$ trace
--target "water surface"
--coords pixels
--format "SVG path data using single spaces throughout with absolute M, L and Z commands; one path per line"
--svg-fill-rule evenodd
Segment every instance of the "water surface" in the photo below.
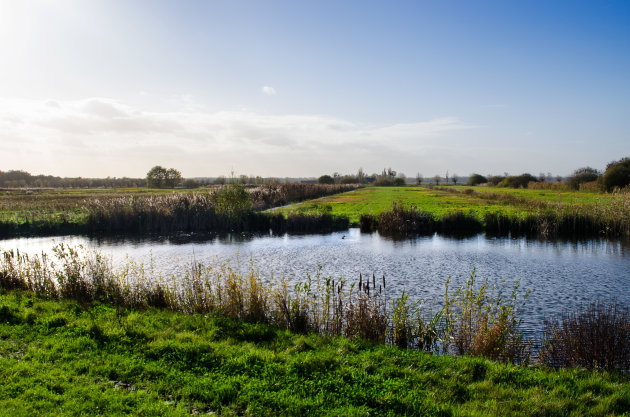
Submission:
M 164 276 L 180 276 L 190 269 L 192 262 L 206 264 L 228 262 L 234 268 L 246 273 L 253 265 L 265 277 L 283 277 L 296 282 L 317 274 L 358 281 L 359 273 L 369 276 L 386 276 L 388 296 L 396 296 L 404 289 L 415 299 L 422 299 L 428 309 L 442 303 L 445 280 L 451 276 L 451 287 L 463 284 L 474 268 L 478 277 L 509 291 L 517 279 L 521 289 L 532 290 L 522 313 L 526 329 L 538 331 L 544 318 L 595 300 L 616 300 L 626 306 L 630 305 L 630 259 L 628 248 L 618 242 L 604 241 L 560 242 L 543 242 L 524 239 L 488 238 L 483 235 L 462 239 L 433 236 L 397 241 L 385 238 L 376 233 L 363 235 L 357 228 L 325 235 L 281 236 L 256 236 L 238 235 L 216 236 L 185 236 L 147 239 L 70 237 L 21 238 L 0 241 L 0 248 L 32 253 L 49 252 L 54 244 L 61 242 L 95 248 L 112 257 L 115 263 L 124 262 L 127 256 L 152 267 Z

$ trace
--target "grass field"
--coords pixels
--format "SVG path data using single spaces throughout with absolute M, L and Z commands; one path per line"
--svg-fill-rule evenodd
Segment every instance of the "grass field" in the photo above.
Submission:
M 586 209 L 614 204 L 614 195 L 608 194 L 586 192 L 519 189 L 488 187 L 472 187 L 458 186 L 440 187 L 409 186 L 405 187 L 367 187 L 355 191 L 308 201 L 277 209 L 285 213 L 305 213 L 328 212 L 335 215 L 344 215 L 349 217 L 351 222 L 358 223 L 361 214 L 377 215 L 392 208 L 393 202 L 401 202 L 406 206 L 415 205 L 418 209 L 429 212 L 439 218 L 446 214 L 458 211 L 477 215 L 481 220 L 487 212 L 500 213 L 510 216 L 533 214 L 542 206 L 551 205 L 578 205 Z M 465 190 L 472 190 L 470 194 Z
M 32 190 L 5 190 L 0 193 L 0 221 L 19 224 L 26 221 L 33 222 L 43 222 L 58 223 L 63 221 L 73 224 L 79 224 L 85 221 L 89 213 L 88 206 L 96 201 L 105 201 L 128 196 L 145 196 L 170 194 L 174 192 L 191 194 L 192 190 L 173 190 L 138 188 L 104 188 L 102 189 L 54 189 Z
M 10 291 L 0 295 L 0 415 L 130 415 L 147 416 L 203 414 L 207 415 L 308 416 L 395 416 L 604 416 L 627 415 L 630 411 L 630 382 L 612 375 L 575 370 L 555 371 L 501 364 L 478 358 L 436 356 L 348 339 L 294 334 L 261 324 L 251 324 L 207 314 L 188 315 L 156 309 L 138 311 L 114 308 L 108 305 L 46 300 L 29 293 Z

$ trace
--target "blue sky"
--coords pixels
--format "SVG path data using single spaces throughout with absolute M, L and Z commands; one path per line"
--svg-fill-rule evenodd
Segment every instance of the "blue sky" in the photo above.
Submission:
M 159 164 L 180 169 L 185 176 L 211 176 L 231 173 L 271 176 L 314 176 L 334 172 L 378 171 L 389 166 L 410 176 L 444 174 L 548 172 L 564 175 L 586 164 L 602 170 L 606 163 L 630 154 L 630 1 L 594 1 L 246 1 L 0 0 L 0 170 L 18 169 L 64 176 L 144 176 L 151 166 Z

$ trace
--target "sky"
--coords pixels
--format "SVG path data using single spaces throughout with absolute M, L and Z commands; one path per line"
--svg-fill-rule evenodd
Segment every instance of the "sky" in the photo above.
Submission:
M 411 176 L 490 174 L 550 173 L 564 176 L 585 165 L 602 170 L 608 162 L 630 155 L 630 1 L 481 0 L 343 1 L 81 0 L 0 0 L 0 169 L 73 177 L 143 177 L 153 165 L 177 168 L 186 178 L 237 174 L 285 177 L 312 177 L 332 173 L 379 172 L 388 167 Z

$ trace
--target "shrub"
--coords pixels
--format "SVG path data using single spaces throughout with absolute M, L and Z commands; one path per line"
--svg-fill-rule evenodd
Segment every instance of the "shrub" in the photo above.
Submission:
M 630 158 L 625 157 L 620 160 L 612 162 L 607 165 L 606 170 L 601 179 L 603 188 L 609 192 L 616 188 L 622 188 L 630 184 Z
M 234 219 L 241 217 L 252 210 L 252 202 L 248 193 L 242 185 L 236 183 L 232 183 L 213 194 L 212 199 L 217 213 L 225 215 L 229 218 Z
M 474 186 L 481 184 L 488 183 L 488 178 L 482 175 L 478 174 L 472 174 L 469 179 L 467 183 L 467 185 Z
M 540 360 L 545 364 L 554 368 L 565 367 L 583 367 L 589 369 L 597 369 L 609 371 L 630 372 L 630 312 L 615 303 L 604 304 L 597 301 L 579 311 L 575 312 L 565 312 L 560 320 L 556 319 L 549 321 L 546 325 L 545 333 L 540 353 Z
M 431 213 L 420 211 L 414 206 L 405 209 L 402 203 L 394 203 L 391 211 L 381 213 L 378 217 L 378 230 L 382 235 L 401 236 L 412 234 L 428 234 L 433 232 L 435 223 Z
M 318 183 L 321 184 L 334 184 L 335 182 L 333 178 L 329 175 L 323 175 L 318 178 Z
M 500 187 L 521 188 L 527 188 L 529 182 L 537 182 L 538 180 L 537 178 L 528 173 L 517 176 L 507 176 L 496 185 Z
M 518 288 L 518 280 L 515 284 L 510 297 L 506 298 L 493 287 L 489 287 L 486 279 L 480 286 L 475 283 L 477 282 L 474 268 L 465 285 L 458 288 L 453 294 L 449 296 L 447 280 L 445 295 L 445 315 L 447 331 L 451 338 L 451 344 L 457 354 L 462 355 L 481 356 L 500 361 L 509 361 L 515 363 L 527 361 L 528 354 L 520 326 L 520 322 L 517 318 Z
M 595 181 L 597 180 L 600 174 L 596 169 L 589 167 L 585 167 L 575 170 L 574 173 L 569 177 L 568 182 L 571 189 L 578 190 L 580 189 L 580 185 L 584 183 Z

